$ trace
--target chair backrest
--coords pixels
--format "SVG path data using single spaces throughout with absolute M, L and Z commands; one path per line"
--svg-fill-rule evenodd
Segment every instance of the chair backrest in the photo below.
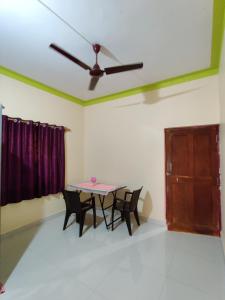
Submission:
M 138 202 L 140 194 L 142 190 L 143 186 L 140 189 L 136 190 L 133 191 L 132 194 L 130 201 L 130 205 L 129 207 L 130 211 L 134 211 L 136 209 Z
M 71 212 L 78 213 L 81 211 L 80 193 L 81 192 L 75 191 L 71 191 L 65 190 L 63 191 L 63 195 L 65 202 L 66 206 L 66 210 Z

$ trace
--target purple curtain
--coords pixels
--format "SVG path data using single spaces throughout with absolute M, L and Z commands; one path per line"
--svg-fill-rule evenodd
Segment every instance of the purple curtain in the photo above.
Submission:
M 31 121 L 26 121 L 19 119 L 13 119 L 3 115 L 2 122 L 2 158 L 1 199 L 1 206 L 11 203 L 16 203 L 22 201 L 60 192 L 64 189 L 65 173 L 65 157 L 64 134 L 64 127 L 55 126 Z

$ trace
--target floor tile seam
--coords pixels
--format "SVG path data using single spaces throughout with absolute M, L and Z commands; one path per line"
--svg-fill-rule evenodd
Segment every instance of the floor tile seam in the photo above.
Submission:
M 176 249 L 177 253 L 182 253 L 187 254 L 193 256 L 191 257 L 199 258 L 203 261 L 208 261 L 206 262 L 216 264 L 216 258 L 214 262 L 214 259 L 210 259 L 203 255 L 203 256 L 193 251 L 188 250 L 187 247 L 183 246 L 182 245 L 182 240 L 184 239 L 184 235 L 181 240 L 180 240 L 177 248 Z
M 121 248 L 117 249 L 113 249 L 110 253 L 104 253 L 104 250 L 99 251 L 96 253 L 98 254 L 93 256 L 87 260 L 86 254 L 81 257 L 79 257 L 80 261 L 81 259 L 83 260 L 82 264 L 83 262 L 83 267 L 89 267 L 87 266 L 95 263 L 96 263 L 100 260 L 106 258 L 111 255 L 116 253 L 116 251 L 123 249 Z M 77 260 L 77 256 L 76 258 L 72 258 L 68 263 L 70 266 L 71 264 L 72 261 L 73 263 L 74 259 Z M 109 258 L 110 260 L 110 257 Z
M 195 233 L 191 232 L 180 231 L 175 231 L 175 232 L 184 234 L 183 235 L 183 237 L 188 236 L 190 238 L 194 238 L 194 239 L 198 237 L 201 237 L 206 240 L 216 239 L 216 240 L 220 239 L 220 237 L 212 235 L 199 233 L 197 232 L 193 232 Z
M 100 259 L 106 259 L 112 255 L 116 255 L 116 253 L 123 250 L 124 249 L 126 249 L 133 245 L 134 244 L 130 244 L 128 245 L 124 245 L 113 248 L 111 246 L 111 245 L 105 247 L 100 250 L 98 250 L 96 254 L 95 254 L 91 257 L 91 261 L 89 262 L 85 262 L 86 264 L 93 263 L 93 261 L 97 262 Z M 111 248 L 109 251 L 104 250 L 109 248 Z M 86 258 L 85 259 L 86 261 Z
M 189 235 L 187 239 L 186 233 L 184 233 L 183 237 L 182 235 L 181 243 L 185 243 L 189 242 L 190 243 L 194 243 L 198 242 L 199 244 L 199 240 L 200 240 L 205 243 L 206 240 L 210 245 L 210 247 L 213 243 L 213 245 L 216 245 L 220 247 L 222 246 L 221 239 L 220 237 L 211 236 L 207 236 L 202 234 L 192 234 L 192 236 L 191 240 Z M 216 242 L 217 244 L 214 243 Z M 216 246 L 212 246 L 214 247 Z
M 91 258 L 89 258 L 89 263 L 87 260 L 87 255 L 86 253 L 81 255 L 79 258 L 81 261 L 82 259 L 86 261 L 85 263 L 87 264 L 93 263 L 93 260 L 97 261 L 99 259 L 104 258 L 112 254 L 113 254 L 122 249 L 124 249 L 137 244 L 141 241 L 142 241 L 153 236 L 155 236 L 151 233 L 147 233 L 149 234 L 144 233 L 144 234 L 137 236 L 136 236 L 135 240 L 133 239 L 134 237 L 129 238 L 124 241 L 116 242 L 118 243 L 111 245 L 113 244 L 107 245 L 105 246 L 100 249 L 95 249 L 94 251 L 95 253 L 92 252 Z M 72 265 L 70 264 L 74 262 L 74 259 L 77 260 L 77 257 L 73 258 L 66 264 Z M 161 232 L 161 231 L 162 230 L 158 231 Z
M 196 287 L 197 286 L 190 285 L 192 284 L 184 283 L 183 281 L 177 280 L 177 279 L 170 276 L 166 275 L 166 281 L 169 280 L 174 282 L 185 287 L 193 290 L 197 292 L 202 294 L 202 295 L 211 297 L 212 296 L 210 292 L 206 291 Z M 218 299 L 213 299 L 216 300 Z M 159 300 L 161 300 L 160 298 Z
M 53 273 L 49 279 L 50 284 L 52 282 L 54 282 L 54 286 L 57 282 L 60 283 L 61 281 L 61 280 L 59 276 L 58 276 L 59 274 L 54 273 L 54 275 Z M 40 286 L 44 286 L 46 285 L 45 281 L 46 280 L 41 278 L 41 280 L 39 282 Z M 32 277 L 36 272 L 36 270 L 32 270 L 30 274 Z M 15 271 L 17 270 L 15 269 L 14 269 Z M 13 273 L 9 274 L 12 275 L 12 274 Z M 36 283 L 35 284 L 36 286 Z
M 42 283 L 38 285 L 40 286 L 34 285 L 36 286 L 31 288 L 33 289 L 29 291 L 29 287 L 23 288 L 25 287 L 14 288 L 13 291 L 10 291 L 10 287 L 6 285 L 8 284 L 6 282 L 5 284 L 6 292 L 9 292 L 13 294 L 23 293 L 23 295 L 25 291 L 30 293 L 33 294 L 35 292 L 34 289 L 37 291 L 41 289 L 45 289 L 46 287 L 46 283 Z M 14 299 L 22 300 L 22 298 L 17 298 L 17 297 Z
M 172 255 L 170 264 L 169 265 L 169 269 L 166 274 L 167 275 L 171 270 L 173 264 L 175 260 L 176 253 L 177 249 L 176 248 Z
M 93 286 L 88 285 L 88 283 L 84 281 L 82 281 L 83 284 L 93 292 L 96 294 L 101 296 L 103 297 L 105 296 L 101 294 L 101 289 L 104 284 L 104 282 L 109 278 L 104 278 L 104 279 L 101 283 L 99 282 L 97 283 Z M 112 272 L 110 275 L 111 277 Z M 80 281 L 82 280 L 80 279 L 79 279 Z M 98 288 L 99 285 L 99 290 Z
M 153 267 L 153 262 L 152 264 L 148 264 L 147 262 L 146 267 L 151 269 L 158 273 L 159 274 L 163 276 L 167 276 L 167 275 L 170 270 L 168 269 L 172 267 L 170 266 L 169 265 L 166 271 L 162 271 L 158 268 L 154 266 Z M 170 263 L 172 262 L 168 263 L 168 265 L 172 264 Z
M 210 264 L 216 265 L 217 263 L 216 264 L 216 259 L 210 259 L 203 255 L 202 257 L 200 254 L 195 253 L 191 251 L 185 250 L 183 250 L 179 253 L 184 253 L 185 255 L 187 254 L 191 256 L 199 259 L 203 262 L 206 262 Z M 224 268 L 225 270 L 225 265 Z
M 60 287 L 62 283 L 62 279 L 56 277 L 52 278 L 51 279 L 47 284 L 48 284 L 48 288 L 53 288 L 54 290 L 57 283 L 59 287 Z M 46 289 L 46 282 L 44 281 L 38 284 L 35 283 L 35 288 L 33 285 L 32 288 L 32 294 L 33 292 L 33 288 L 37 289 L 35 290 L 37 291 L 41 289 Z M 19 288 L 14 288 L 13 294 L 14 293 L 23 292 L 25 288 L 27 290 L 29 290 L 29 287 L 23 288 L 25 287 L 17 287 Z M 76 279 L 76 283 L 80 284 L 82 287 L 87 288 L 91 290 L 93 290 L 88 286 L 86 285 L 78 279 Z M 7 284 L 5 284 L 5 285 L 7 289 Z
M 109 276 L 106 276 L 107 274 L 102 278 L 104 279 L 99 279 L 96 283 L 95 285 L 94 283 L 94 288 L 96 291 L 96 292 L 101 294 L 100 291 L 101 287 L 105 285 L 104 284 L 108 279 L 112 279 L 114 275 L 112 274 L 116 273 L 117 270 L 118 272 L 118 268 L 113 268 L 115 269 L 111 270 Z M 82 280 L 81 278 L 80 280 Z M 99 286 L 99 289 L 98 288 Z
M 113 276 L 115 275 L 113 275 L 117 270 L 118 272 L 118 268 L 116 268 L 111 272 L 109 277 L 105 278 L 104 279 L 99 285 L 100 290 L 104 284 L 107 280 L 111 280 L 111 281 L 113 280 Z M 155 272 L 153 273 L 156 274 L 161 277 L 163 278 L 163 283 L 166 278 L 166 275 L 158 271 L 157 269 L 146 266 L 145 267 L 146 269 L 150 269 Z M 97 287 L 98 286 L 94 287 L 97 288 Z
M 200 292 L 209 296 L 211 296 L 211 293 L 205 290 L 195 286 L 195 285 L 186 282 L 181 279 L 177 279 L 177 278 L 171 275 L 167 274 L 167 279 L 171 280 L 187 287 L 191 288 Z
M 224 262 L 224 267 L 225 267 L 225 252 L 222 247 L 222 252 L 223 252 L 223 262 Z M 223 247 L 223 246 L 222 246 Z
M 167 277 L 166 275 L 163 281 L 162 287 L 160 292 L 158 300 L 164 300 L 162 299 L 165 286 L 166 286 Z
M 85 281 L 83 281 L 80 279 L 76 279 L 76 283 L 77 282 L 83 286 L 83 287 L 87 288 L 90 292 L 92 295 L 92 293 L 97 294 L 97 292 L 93 287 L 88 285 Z M 85 300 L 88 299 L 86 300 L 90 299 L 89 296 L 89 294 Z

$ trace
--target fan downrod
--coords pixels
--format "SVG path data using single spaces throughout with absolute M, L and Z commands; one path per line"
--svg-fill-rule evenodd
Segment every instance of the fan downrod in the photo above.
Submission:
M 98 44 L 93 44 L 93 49 L 96 55 L 96 62 L 92 69 L 93 70 L 90 70 L 89 74 L 94 77 L 102 77 L 104 73 L 103 69 L 102 71 L 99 65 L 98 64 L 98 53 L 100 52 L 101 46 Z

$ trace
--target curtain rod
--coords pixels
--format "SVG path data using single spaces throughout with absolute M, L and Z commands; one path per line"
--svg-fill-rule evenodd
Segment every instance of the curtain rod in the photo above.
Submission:
M 72 131 L 68 128 L 63 126 L 50 124 L 46 123 L 44 123 L 37 121 L 28 120 L 24 120 L 20 118 L 16 118 L 10 117 L 7 116 L 8 119 L 12 121 L 16 121 L 14 120 L 24 123 L 34 122 L 32 123 L 37 124 L 45 125 L 45 124 L 51 127 L 63 127 L 65 132 Z

